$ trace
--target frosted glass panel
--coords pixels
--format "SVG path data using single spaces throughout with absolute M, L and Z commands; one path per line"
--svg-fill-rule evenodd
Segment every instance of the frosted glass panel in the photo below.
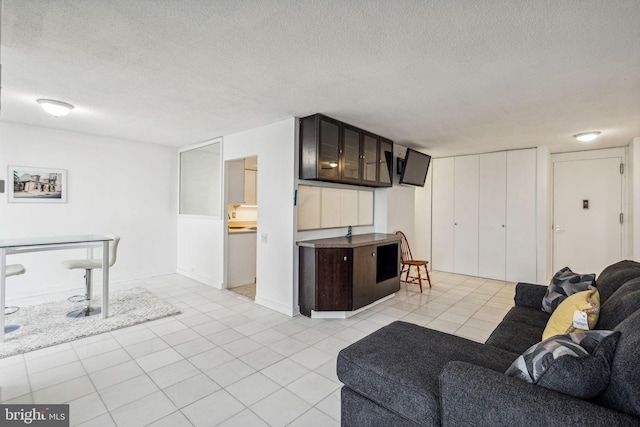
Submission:
M 298 210 L 298 231 L 307 230 L 353 226 L 374 225 L 374 191 L 342 189 L 327 187 L 299 185 L 298 190 L 297 206 Z
M 320 212 L 321 200 L 321 187 L 300 186 L 298 193 L 298 230 L 320 229 L 321 224 Z
M 180 214 L 214 216 L 219 217 L 221 210 L 221 183 L 220 142 L 210 144 L 180 153 Z

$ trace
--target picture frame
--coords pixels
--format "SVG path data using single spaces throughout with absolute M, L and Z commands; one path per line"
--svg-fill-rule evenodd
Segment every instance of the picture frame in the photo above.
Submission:
M 7 183 L 8 191 L 8 202 L 13 203 L 67 203 L 67 170 L 61 169 L 29 167 L 30 166 L 9 166 Z

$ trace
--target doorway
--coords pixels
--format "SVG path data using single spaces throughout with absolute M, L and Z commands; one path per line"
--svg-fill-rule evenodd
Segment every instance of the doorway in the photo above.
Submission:
M 249 298 L 255 300 L 257 281 L 257 238 L 258 222 L 257 211 L 258 207 L 257 170 L 257 157 L 248 158 L 226 161 L 227 228 L 226 263 L 226 288 Z
M 567 154 L 553 156 L 553 272 L 567 266 L 577 273 L 600 273 L 606 266 L 623 259 L 623 168 L 624 153 L 617 150 L 607 150 L 607 153 L 590 152 L 588 158 Z M 615 155 L 608 156 L 613 151 Z

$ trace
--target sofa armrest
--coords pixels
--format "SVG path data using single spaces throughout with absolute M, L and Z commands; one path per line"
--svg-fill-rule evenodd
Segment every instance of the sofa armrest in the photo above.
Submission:
M 542 301 L 546 293 L 548 287 L 546 286 L 521 282 L 516 284 L 516 290 L 514 300 L 516 306 L 522 306 L 539 309 L 542 309 Z
M 625 426 L 638 425 L 640 419 L 593 403 L 535 385 L 477 365 L 455 361 L 447 364 L 440 375 L 440 394 L 443 426 L 538 426 L 575 426 L 596 425 Z

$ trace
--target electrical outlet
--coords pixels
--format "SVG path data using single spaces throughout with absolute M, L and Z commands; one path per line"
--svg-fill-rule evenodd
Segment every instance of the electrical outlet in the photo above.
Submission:
M 268 234 L 266 233 L 262 233 L 261 236 L 261 243 L 263 244 L 267 244 L 268 242 Z

